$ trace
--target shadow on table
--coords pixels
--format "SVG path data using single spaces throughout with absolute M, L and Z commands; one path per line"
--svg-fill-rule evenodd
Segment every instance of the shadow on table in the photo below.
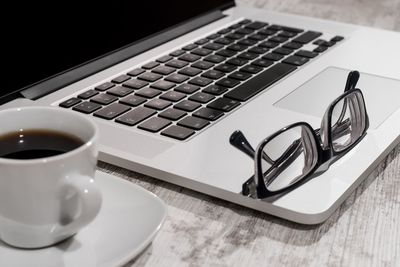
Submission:
M 319 241 L 323 235 L 337 223 L 343 214 L 353 206 L 356 201 L 376 178 L 394 158 L 399 156 L 400 152 L 400 144 L 389 153 L 389 154 L 378 166 L 354 191 L 326 221 L 320 224 L 314 225 L 302 225 L 245 207 L 201 193 L 124 169 L 102 162 L 99 163 L 99 169 L 112 174 L 129 180 L 141 186 L 154 193 L 164 200 L 167 205 L 192 213 L 197 217 L 207 217 L 209 220 L 221 222 L 225 225 L 224 230 L 220 237 L 225 239 L 224 241 L 236 246 L 249 244 L 258 238 L 265 238 L 288 244 L 299 246 L 308 246 Z M 180 225 L 171 223 L 178 228 Z M 176 229 L 174 230 L 178 231 L 183 229 Z

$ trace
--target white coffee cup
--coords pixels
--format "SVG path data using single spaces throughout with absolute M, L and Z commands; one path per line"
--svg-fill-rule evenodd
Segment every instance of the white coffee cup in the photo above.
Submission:
M 58 108 L 44 107 L 24 107 L 0 111 L 0 136 L 13 132 L 20 132 L 22 136 L 25 131 L 34 129 L 49 130 L 59 132 L 76 137 L 82 141 L 83 145 L 61 154 L 44 158 L 24 159 L 12 159 L 0 157 L 0 239 L 10 245 L 23 248 L 37 248 L 53 245 L 73 235 L 93 220 L 99 212 L 102 200 L 100 192 L 94 182 L 94 178 L 97 160 L 97 149 L 98 131 L 95 124 L 79 113 Z

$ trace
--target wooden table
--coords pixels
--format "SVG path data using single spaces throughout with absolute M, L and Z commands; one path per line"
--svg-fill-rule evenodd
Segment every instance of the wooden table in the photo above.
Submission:
M 99 163 L 99 169 L 131 181 L 158 195 L 168 206 L 168 217 L 152 244 L 125 266 L 296 266 L 400 266 L 400 146 L 397 146 L 326 222 L 315 226 L 303 226 L 174 185 L 164 182 L 130 171 L 104 163 Z M 371 0 L 358 1 L 344 0 L 334 2 L 329 0 L 240 0 L 237 4 L 244 4 L 266 9 L 292 13 L 400 31 L 400 0 L 375 1 Z

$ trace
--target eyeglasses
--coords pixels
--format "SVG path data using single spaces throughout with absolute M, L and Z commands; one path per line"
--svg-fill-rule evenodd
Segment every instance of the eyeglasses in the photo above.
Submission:
M 329 166 L 359 143 L 364 137 L 369 126 L 369 121 L 363 95 L 360 89 L 355 88 L 360 75 L 358 71 L 352 71 L 348 75 L 344 93 L 331 103 L 324 114 L 320 128 L 314 130 L 307 122 L 297 122 L 281 129 L 260 142 L 255 151 L 240 130 L 236 131 L 230 137 L 231 144 L 255 160 L 255 174 L 243 184 L 242 194 L 255 198 L 262 199 L 287 193 L 327 170 Z

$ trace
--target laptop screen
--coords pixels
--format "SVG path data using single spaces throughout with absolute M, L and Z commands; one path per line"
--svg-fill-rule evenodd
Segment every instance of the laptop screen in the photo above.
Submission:
M 2 43 L 3 51 L 1 59 L 3 68 L 3 72 L 0 93 L 0 98 L 14 92 L 89 61 L 100 57 L 178 24 L 205 13 L 226 6 L 232 5 L 234 1 L 226 0 L 198 1 L 177 0 L 159 1 L 124 1 L 115 0 L 111 2 L 97 1 L 90 5 L 85 1 L 78 3 L 67 1 L 56 1 L 43 3 L 39 1 L 28 1 L 22 5 L 18 1 L 5 7 L 3 11 L 8 16 L 2 16 L 1 21 Z

